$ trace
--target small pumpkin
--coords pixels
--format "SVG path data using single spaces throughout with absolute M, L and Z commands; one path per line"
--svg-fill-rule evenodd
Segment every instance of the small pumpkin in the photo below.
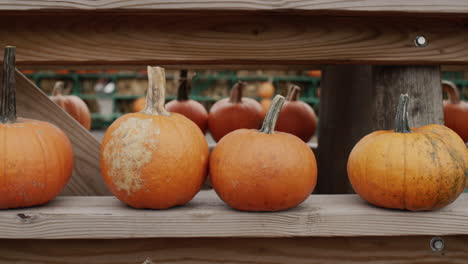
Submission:
M 288 91 L 287 100 L 281 110 L 276 126 L 276 130 L 279 131 L 290 133 L 297 136 L 303 140 L 304 142 L 308 142 L 312 137 L 315 131 L 316 127 L 316 116 L 314 110 L 306 103 L 302 101 L 298 100 L 299 96 L 300 88 L 296 85 L 291 85 Z
M 181 114 L 168 112 L 165 108 L 165 69 L 158 67 L 148 67 L 149 88 L 148 87 L 146 108 L 142 112 L 126 114 L 120 117 L 108 128 L 103 139 L 101 150 L 101 164 L 102 174 L 107 185 L 115 196 L 124 203 L 136 208 L 164 209 L 189 202 L 199 191 L 206 177 L 208 160 L 208 144 L 203 134 L 196 124 Z
M 376 131 L 364 137 L 355 145 L 350 154 L 347 167 L 349 179 L 355 191 L 364 199 L 374 205 L 387 208 L 404 209 L 412 211 L 425 211 L 441 208 L 451 203 L 463 192 L 468 176 L 468 150 L 459 136 L 447 127 L 441 125 L 433 124 L 415 128 L 409 128 L 407 107 L 409 99 L 408 95 L 401 95 L 398 106 L 394 130 L 383 131 Z
M 54 86 L 52 94 L 50 97 L 50 99 L 63 109 L 84 127 L 88 130 L 91 128 L 91 115 L 89 109 L 86 104 L 82 99 L 77 96 L 73 95 L 64 95 L 62 94 L 64 86 L 64 82 L 60 81 L 57 81 Z
M 0 91 L 1 104 L 0 111 L 0 153 L 0 209 L 26 207 L 44 204 L 53 199 L 61 192 L 72 175 L 73 165 L 73 157 L 72 146 L 66 135 L 58 127 L 46 122 L 23 118 L 16 116 L 15 59 L 15 47 L 5 47 L 3 66 L 3 82 Z
M 265 81 L 267 82 L 262 82 L 259 86 L 257 94 L 262 98 L 267 98 L 267 99 L 271 98 L 274 94 L 275 89 L 273 83 L 269 81 Z
M 460 136 L 464 142 L 468 142 L 468 103 L 460 100 L 459 93 L 457 87 L 452 82 L 446 81 L 442 81 L 442 90 L 448 94 L 448 100 L 444 100 L 444 113 L 445 125 L 456 132 Z
M 272 100 L 268 98 L 263 98 L 260 102 L 260 104 L 262 108 L 262 112 L 263 116 L 266 116 L 266 112 L 267 113 L 270 106 L 271 106 Z
M 133 103 L 132 108 L 134 112 L 139 112 L 146 108 L 146 97 L 138 97 Z
M 208 119 L 208 127 L 215 141 L 219 141 L 223 136 L 237 129 L 246 128 L 256 129 L 260 128 L 263 114 L 261 105 L 255 100 L 250 98 L 242 97 L 242 93 L 247 84 L 244 82 L 237 82 L 231 90 L 230 98 L 226 98 L 218 101 L 211 107 Z
M 200 128 L 203 133 L 205 133 L 207 128 L 208 122 L 208 113 L 205 108 L 202 104 L 194 100 L 189 99 L 188 94 L 190 93 L 191 85 L 189 81 L 185 78 L 181 79 L 177 95 L 177 99 L 173 100 L 166 104 L 166 108 L 169 112 L 173 112 L 181 114 L 185 116 L 194 122 Z
M 282 105 L 285 99 L 281 95 L 277 95 L 274 99 L 260 130 L 250 129 L 241 129 L 234 131 L 223 137 L 213 150 L 210 159 L 210 177 L 213 187 L 220 198 L 233 208 L 244 211 L 277 211 L 295 207 L 307 199 L 315 187 L 317 179 L 317 169 L 315 157 L 311 149 L 299 138 L 291 134 L 274 131 L 275 124 Z

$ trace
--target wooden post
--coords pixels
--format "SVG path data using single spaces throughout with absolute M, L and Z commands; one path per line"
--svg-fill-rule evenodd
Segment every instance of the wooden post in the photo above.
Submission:
M 323 76 L 320 109 L 318 163 L 319 175 L 317 193 L 353 193 L 352 188 L 349 183 L 346 170 L 347 161 L 350 151 L 361 138 L 372 131 L 386 129 L 393 129 L 396 104 L 401 93 L 408 93 L 410 97 L 409 116 L 411 126 L 419 126 L 432 123 L 443 124 L 442 94 L 440 84 L 440 66 L 403 66 L 335 65 L 325 67 Z

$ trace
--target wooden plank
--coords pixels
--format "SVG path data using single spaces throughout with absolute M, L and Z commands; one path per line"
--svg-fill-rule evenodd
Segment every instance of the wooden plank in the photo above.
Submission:
M 319 167 L 317 193 L 352 193 L 353 189 L 350 185 L 347 174 L 347 163 L 349 154 L 356 143 L 363 137 L 373 131 L 394 128 L 394 121 L 399 95 L 403 93 L 408 93 L 410 97 L 409 113 L 410 126 L 420 126 L 428 124 L 443 124 L 442 95 L 440 85 L 440 70 L 438 66 L 375 66 L 363 65 L 359 66 L 347 65 L 338 65 L 334 66 L 327 66 L 324 71 L 320 109 L 318 163 Z
M 90 132 L 83 127 L 63 110 L 54 103 L 38 88 L 26 77 L 17 70 L 16 72 L 17 102 L 17 114 L 21 117 L 47 121 L 61 128 L 66 134 L 72 143 L 74 155 L 74 170 L 71 178 L 61 195 L 108 195 L 110 193 L 105 185 L 100 172 L 100 143 L 92 136 Z M 2 70 L 0 70 L 0 75 L 2 75 Z
M 103 14 L 99 15 L 85 14 L 68 15 L 67 14 L 50 14 L 21 16 L 7 15 L 0 15 L 0 45 L 17 45 L 17 65 L 140 65 L 144 64 L 161 65 L 293 65 L 338 64 L 468 64 L 468 31 L 463 21 L 425 18 L 416 19 L 412 18 L 370 17 L 365 19 L 349 17 L 325 17 L 305 15 L 261 14 L 250 15 L 240 14 L 160 14 L 156 15 L 138 14 Z M 426 37 L 428 45 L 424 47 L 415 47 L 414 40 L 419 34 Z M 10 22 L 15 20 L 14 27 Z
M 425 236 L 415 237 L 364 237 L 342 238 L 277 238 L 273 239 L 263 238 L 178 238 L 107 240 L 0 240 L 0 263 L 65 264 L 87 263 L 92 264 L 191 263 L 195 264 L 212 263 L 305 264 L 356 263 L 389 264 L 452 263 L 464 264 L 468 258 L 468 236 L 455 236 L 443 237 L 445 248 L 442 252 L 433 252 L 430 247 L 431 237 Z
M 134 1 L 126 0 L 66 0 L 62 1 L 52 0 L 42 0 L 18 1 L 0 0 L 0 10 L 97 10 L 209 10 L 263 10 L 273 11 L 296 10 L 331 12 L 356 11 L 377 12 L 420 13 L 468 13 L 468 3 L 459 0 L 437 1 L 399 0 L 395 1 L 381 0 L 366 0 L 334 1 L 330 0 L 314 1 L 301 0 L 297 1 L 290 0 L 278 1 L 268 1 L 254 0 L 244 1 L 226 0 L 222 1 L 208 0 L 183 1 L 151 0 Z
M 249 213 L 232 210 L 220 200 L 213 191 L 201 191 L 188 205 L 167 210 L 140 210 L 129 208 L 113 197 L 59 197 L 48 205 L 41 207 L 0 211 L 0 238 L 19 239 L 71 239 L 76 238 L 89 239 L 179 237 L 259 237 L 350 236 L 390 236 L 413 235 L 453 235 L 468 234 L 468 194 L 464 194 L 453 204 L 439 211 L 414 213 L 403 211 L 381 209 L 368 204 L 356 195 L 313 195 L 300 206 L 290 210 L 274 213 Z

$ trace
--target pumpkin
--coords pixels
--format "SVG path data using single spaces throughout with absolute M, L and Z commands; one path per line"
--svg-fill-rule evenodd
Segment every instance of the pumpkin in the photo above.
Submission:
M 288 92 L 287 99 L 280 113 L 276 126 L 276 130 L 293 134 L 300 138 L 305 142 L 308 142 L 312 137 L 315 131 L 316 127 L 316 116 L 314 110 L 307 103 L 298 100 L 300 88 L 296 85 L 291 85 Z
M 0 154 L 0 209 L 25 207 L 43 204 L 53 199 L 61 192 L 72 175 L 73 165 L 73 155 L 71 143 L 65 134 L 58 127 L 46 122 L 23 118 L 16 116 L 15 59 L 15 47 L 5 47 L 3 66 L 3 82 L 0 92 L 1 101 L 0 114 Z
M 267 82 L 263 82 L 259 85 L 258 92 L 257 91 L 259 97 L 260 96 L 262 98 L 271 98 L 274 94 L 275 89 L 273 83 L 269 81 L 265 81 Z
M 139 112 L 146 108 L 146 98 L 144 97 L 139 97 L 141 98 L 137 98 L 133 103 L 132 108 L 134 112 Z
M 263 98 L 260 102 L 260 104 L 262 108 L 262 112 L 263 116 L 266 116 L 266 114 L 270 106 L 271 106 L 272 100 L 268 98 Z
M 177 99 L 170 102 L 166 104 L 166 108 L 169 112 L 173 112 L 181 114 L 185 116 L 194 122 L 200 128 L 203 133 L 205 133 L 207 128 L 208 122 L 208 113 L 205 108 L 202 104 L 194 100 L 189 99 L 188 95 L 190 91 L 191 86 L 188 80 L 185 78 L 181 80 L 177 95 Z
M 394 130 L 382 131 L 376 131 L 364 137 L 355 145 L 350 154 L 347 167 L 349 179 L 355 191 L 364 199 L 374 205 L 387 208 L 404 209 L 412 211 L 423 211 L 441 208 L 451 203 L 463 192 L 468 176 L 468 151 L 460 137 L 450 129 L 441 125 L 433 124 L 411 129 L 408 124 L 408 115 L 407 108 L 409 99 L 408 95 L 401 95 L 398 105 Z
M 62 94 L 64 86 L 64 84 L 61 80 L 55 83 L 51 98 L 50 99 L 55 103 L 64 110 L 84 127 L 88 130 L 91 128 L 91 115 L 89 109 L 86 104 L 82 99 L 77 96 L 71 95 L 66 95 L 66 96 Z
M 459 93 L 457 87 L 452 83 L 448 81 L 442 81 L 442 85 L 443 91 L 448 94 L 448 100 L 444 100 L 444 113 L 445 125 L 456 132 L 460 136 L 464 142 L 468 142 L 468 103 L 460 101 Z
M 183 115 L 176 113 L 169 113 L 165 108 L 165 69 L 158 67 L 148 67 L 149 88 L 148 87 L 146 108 L 142 112 L 126 114 L 120 117 L 109 127 L 104 136 L 101 149 L 101 164 L 102 174 L 107 185 L 113 194 L 121 201 L 133 207 L 138 208 L 164 209 L 188 203 L 199 191 L 206 177 L 208 160 L 208 143 L 197 125 Z
M 237 129 L 246 128 L 257 129 L 261 126 L 263 114 L 261 105 L 255 100 L 250 98 L 242 97 L 242 93 L 247 84 L 244 82 L 238 82 L 233 87 L 231 91 L 230 98 L 226 98 L 218 101 L 211 107 L 208 119 L 208 127 L 215 141 L 219 141 L 223 136 Z
M 312 71 L 308 71 L 307 73 L 310 77 L 321 78 L 322 74 L 321 70 L 310 70 Z
M 315 157 L 311 149 L 299 138 L 291 134 L 273 131 L 281 107 L 285 99 L 281 95 L 277 95 L 274 99 L 260 130 L 248 129 L 241 129 L 234 131 L 223 137 L 213 150 L 210 159 L 210 178 L 215 191 L 223 201 L 233 208 L 244 211 L 276 211 L 283 210 L 297 206 L 309 196 L 315 187 L 317 179 L 317 169 Z

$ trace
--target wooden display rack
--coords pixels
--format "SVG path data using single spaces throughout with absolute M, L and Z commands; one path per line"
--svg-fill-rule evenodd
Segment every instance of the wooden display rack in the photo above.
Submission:
M 318 156 L 319 176 L 318 192 L 331 195 L 313 195 L 299 207 L 279 213 L 247 213 L 231 210 L 218 199 L 212 191 L 202 191 L 189 205 L 164 211 L 136 210 L 127 207 L 111 197 L 95 197 L 109 194 L 102 180 L 99 167 L 99 142 L 87 131 L 51 102 L 31 81 L 17 71 L 18 115 L 50 121 L 63 129 L 72 141 L 75 154 L 74 174 L 63 195 L 77 195 L 82 197 L 60 197 L 46 206 L 0 211 L 0 262 L 9 263 L 22 260 L 27 263 L 266 263 L 344 263 L 348 262 L 389 263 L 463 263 L 468 261 L 468 195 L 464 194 L 453 204 L 439 211 L 414 213 L 373 207 L 353 194 L 337 195 L 351 191 L 346 175 L 345 164 L 350 150 L 360 137 L 376 129 L 386 129 L 393 125 L 394 107 L 398 93 L 407 92 L 412 98 L 410 113 L 413 126 L 443 122 L 440 86 L 440 65 L 468 65 L 468 3 L 452 0 L 440 2 L 411 0 L 403 1 L 197 1 L 87 1 L 83 0 L 19 2 L 0 0 L 0 46 L 13 45 L 17 47 L 17 64 L 19 68 L 39 65 L 67 67 L 100 67 L 126 65 L 161 65 L 166 67 L 245 68 L 270 68 L 279 67 L 307 69 L 321 64 L 324 69 L 321 100 Z

